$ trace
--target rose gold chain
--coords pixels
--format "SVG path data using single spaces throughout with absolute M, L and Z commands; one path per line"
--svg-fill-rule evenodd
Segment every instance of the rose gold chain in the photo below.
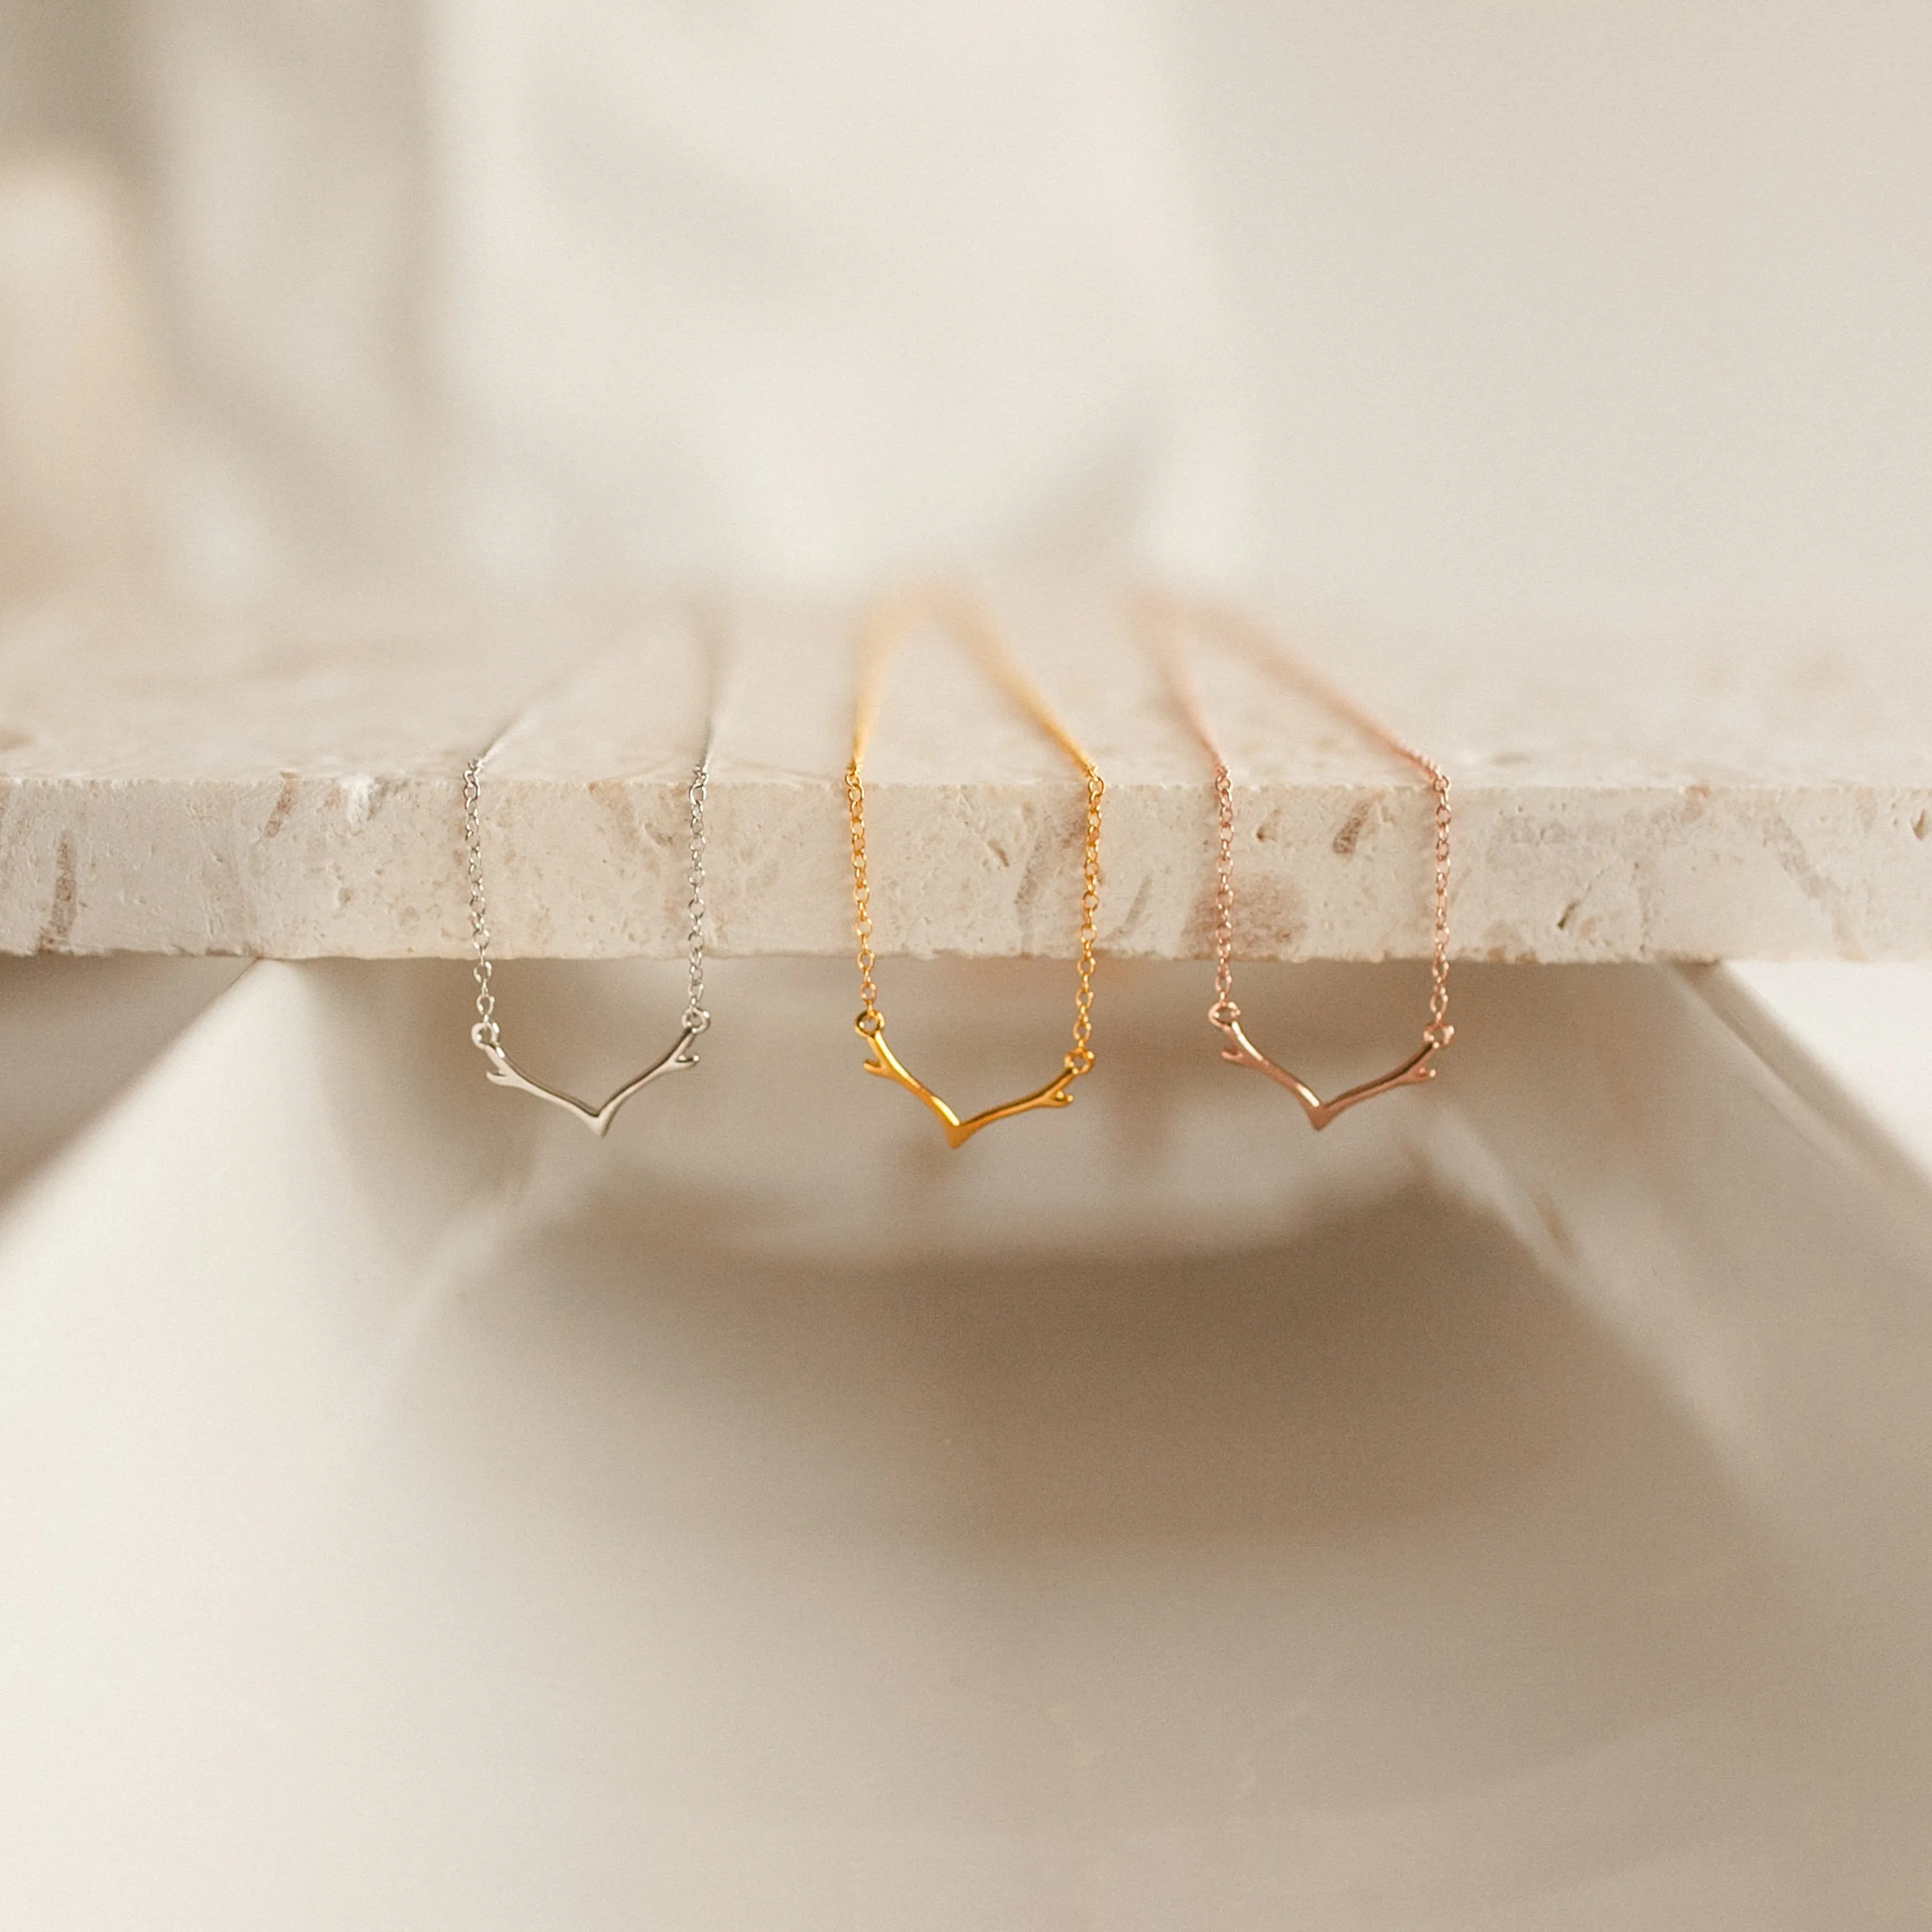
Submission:
M 1450 778 L 1437 764 L 1412 747 L 1342 692 L 1297 659 L 1240 613 L 1212 602 L 1181 603 L 1153 596 L 1144 600 L 1160 644 L 1159 654 L 1174 700 L 1208 755 L 1212 770 L 1217 832 L 1215 903 L 1215 1000 L 1209 1016 L 1219 1026 L 1238 1020 L 1240 1010 L 1233 1000 L 1233 941 L 1234 812 L 1231 776 L 1205 718 L 1181 640 L 1192 629 L 1302 688 L 1376 742 L 1408 764 L 1426 779 L 1433 798 L 1433 875 L 1430 996 L 1423 1042 L 1439 1050 L 1453 1038 L 1449 1011 L 1450 848 L 1453 815 Z

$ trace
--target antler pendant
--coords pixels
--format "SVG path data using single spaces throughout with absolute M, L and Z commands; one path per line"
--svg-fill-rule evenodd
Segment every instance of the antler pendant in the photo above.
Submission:
M 598 1108 L 542 1084 L 518 1068 L 499 1045 L 490 1042 L 481 1024 L 472 1029 L 472 1040 L 490 1063 L 485 1077 L 493 1083 L 526 1092 L 568 1113 L 601 1138 L 607 1133 L 618 1112 L 628 1100 L 661 1076 L 698 1064 L 698 1057 L 691 1049 L 700 1029 L 688 1026 L 669 1050 L 658 1061 L 616 1090 Z
M 1298 1077 L 1275 1063 L 1252 1044 L 1236 1018 L 1210 1018 L 1232 1044 L 1222 1050 L 1222 1058 L 1230 1064 L 1258 1070 L 1289 1091 L 1300 1102 L 1313 1130 L 1319 1132 L 1346 1109 L 1396 1088 L 1433 1080 L 1437 1070 L 1430 1063 L 1446 1041 L 1428 1040 L 1416 1053 L 1390 1073 L 1346 1090 L 1330 1100 L 1324 1101 Z
M 901 1085 L 921 1100 L 939 1119 L 950 1146 L 956 1150 L 980 1130 L 997 1122 L 1034 1109 L 1070 1106 L 1073 1096 L 1068 1089 L 1078 1074 L 1067 1067 L 1044 1087 L 1019 1099 L 962 1119 L 948 1104 L 912 1074 L 896 1056 L 886 1042 L 883 1023 L 867 1025 L 868 1015 L 862 1014 L 855 1026 L 871 1048 L 872 1057 L 863 1064 L 866 1072 Z

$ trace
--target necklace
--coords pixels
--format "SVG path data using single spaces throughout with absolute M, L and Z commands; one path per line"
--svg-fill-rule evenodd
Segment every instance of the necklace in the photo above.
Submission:
M 494 970 L 482 868 L 481 778 L 488 752 L 467 762 L 463 778 L 463 811 L 478 1018 L 470 1030 L 472 1041 L 490 1063 L 486 1077 L 494 1084 L 520 1090 L 562 1108 L 602 1138 L 628 1100 L 661 1076 L 698 1064 L 693 1045 L 712 1022 L 704 1004 L 706 799 L 710 757 L 709 744 L 692 774 L 687 791 L 688 808 L 688 996 L 680 1036 L 665 1054 L 596 1107 L 535 1079 L 514 1063 L 503 1047 L 493 985 Z
M 1028 1112 L 1071 1105 L 1072 1083 L 1092 1070 L 1096 1060 L 1090 1044 L 1103 783 L 1090 758 L 1056 718 L 1010 656 L 997 628 L 978 602 L 947 590 L 917 591 L 878 608 L 862 632 L 851 753 L 844 782 L 850 829 L 857 962 L 862 1005 L 854 1028 L 868 1044 L 866 1072 L 892 1081 L 914 1094 L 938 1118 L 950 1146 L 956 1149 L 983 1127 Z M 928 624 L 945 627 L 965 644 L 991 680 L 1052 739 L 1082 773 L 1087 796 L 1072 1040 L 1059 1074 L 1042 1087 L 1013 1101 L 963 1118 L 907 1069 L 887 1042 L 876 986 L 866 851 L 862 763 L 880 706 L 890 662 L 907 636 Z
M 1442 770 L 1234 611 L 1210 604 L 1184 606 L 1155 598 L 1149 602 L 1162 645 L 1161 656 L 1174 701 L 1210 759 L 1216 815 L 1214 998 L 1207 1016 L 1224 1036 L 1223 1060 L 1262 1072 L 1294 1094 L 1317 1132 L 1351 1107 L 1394 1089 L 1434 1079 L 1437 1070 L 1432 1061 L 1454 1036 L 1448 1021 L 1449 930 L 1448 910 L 1452 815 L 1450 780 Z M 1241 1026 L 1240 1008 L 1234 999 L 1233 944 L 1234 813 L 1230 773 L 1207 723 L 1180 640 L 1190 627 L 1303 689 L 1421 775 L 1432 792 L 1434 832 L 1431 992 L 1420 1048 L 1392 1071 L 1324 1101 L 1307 1084 L 1256 1048 Z

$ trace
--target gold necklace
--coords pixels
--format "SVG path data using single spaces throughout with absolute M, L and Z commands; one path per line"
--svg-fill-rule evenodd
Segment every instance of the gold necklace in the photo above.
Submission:
M 1394 1089 L 1434 1079 L 1433 1059 L 1454 1036 L 1448 1020 L 1449 959 L 1448 898 L 1452 817 L 1450 780 L 1438 766 L 1402 740 L 1340 691 L 1295 659 L 1239 613 L 1211 604 L 1181 604 L 1154 597 L 1148 600 L 1162 646 L 1160 654 L 1176 703 L 1210 760 L 1217 822 L 1215 911 L 1215 998 L 1207 1016 L 1227 1040 L 1221 1056 L 1231 1064 L 1261 1072 L 1294 1094 L 1317 1132 L 1350 1107 Z M 1302 688 L 1423 776 L 1434 795 L 1434 880 L 1430 998 L 1420 1048 L 1393 1071 L 1324 1101 L 1305 1083 L 1259 1051 L 1241 1028 L 1240 1009 L 1233 998 L 1234 810 L 1230 774 L 1207 724 L 1180 640 L 1190 627 Z
M 916 1096 L 938 1117 L 949 1144 L 956 1150 L 983 1127 L 1028 1111 L 1071 1105 L 1071 1084 L 1096 1064 L 1090 1041 L 1103 783 L 1091 759 L 1052 713 L 1011 656 L 987 613 L 976 600 L 947 589 L 916 590 L 878 608 L 862 632 L 851 754 L 844 780 L 850 827 L 856 955 L 862 1004 L 854 1027 L 871 1049 L 864 1070 L 895 1082 Z M 907 636 L 928 623 L 950 629 L 968 646 L 988 675 L 1062 750 L 1082 772 L 1087 794 L 1072 1042 L 1059 1073 L 1042 1088 L 1012 1101 L 963 1118 L 903 1065 L 888 1045 L 874 975 L 862 766 L 880 706 L 890 662 Z

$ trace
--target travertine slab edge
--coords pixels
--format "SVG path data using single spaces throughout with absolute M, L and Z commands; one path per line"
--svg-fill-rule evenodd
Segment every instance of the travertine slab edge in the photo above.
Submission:
M 488 751 L 484 800 L 491 924 L 504 956 L 672 956 L 685 943 L 686 787 L 693 760 L 710 743 L 710 920 L 718 953 L 844 954 L 851 946 L 848 842 L 839 782 L 852 720 L 855 608 L 620 598 L 556 605 L 475 602 L 436 592 L 214 614 L 53 603 L 0 625 L 0 950 L 374 957 L 460 956 L 468 944 L 458 783 L 464 758 Z M 1488 637 L 1446 644 L 1355 636 L 1335 623 L 1278 625 L 1374 711 L 1437 755 L 1456 781 L 1454 945 L 1460 956 L 1522 961 L 1932 957 L 1932 646 L 1919 634 L 1739 638 L 1564 654 Z M 896 665 L 866 770 L 876 943 L 886 953 L 1066 956 L 1076 933 L 1080 790 L 1066 758 L 942 634 L 913 640 Z M 1422 955 L 1427 938 L 1430 838 L 1424 793 L 1401 764 L 1276 679 L 1203 652 L 1203 688 L 1238 789 L 1238 944 L 1250 957 L 1368 960 Z M 1118 955 L 1199 958 L 1208 951 L 1212 834 L 1206 759 L 1182 722 L 1118 585 L 1014 590 L 998 602 L 1015 648 L 1107 778 L 1100 942 Z
M 1458 787 L 1454 926 L 1459 957 L 1552 962 L 1734 957 L 1912 958 L 1932 956 L 1932 790 L 1840 784 L 1594 788 L 1466 782 Z M 448 776 L 0 779 L 0 951 L 134 950 L 299 958 L 460 956 L 468 946 L 457 778 Z M 877 944 L 885 954 L 1070 956 L 1077 890 L 1078 792 L 1071 782 L 1045 778 L 1003 783 L 871 785 L 872 859 Z M 674 957 L 684 945 L 685 778 L 682 773 L 586 782 L 503 777 L 486 800 L 492 923 L 503 956 Z M 1252 958 L 1354 959 L 1420 956 L 1426 946 L 1427 833 L 1423 794 L 1398 784 L 1247 786 L 1238 790 L 1239 950 Z M 844 953 L 851 944 L 847 830 L 838 786 L 724 768 L 712 777 L 708 873 L 713 945 L 720 955 Z M 1204 786 L 1120 778 L 1108 786 L 1100 933 L 1106 952 L 1142 958 L 1202 958 L 1208 952 L 1212 819 Z

